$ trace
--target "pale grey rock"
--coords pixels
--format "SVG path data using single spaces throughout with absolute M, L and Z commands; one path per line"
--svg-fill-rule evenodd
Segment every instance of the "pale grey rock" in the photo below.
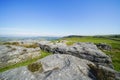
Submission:
M 25 60 L 34 58 L 40 56 L 40 48 L 39 47 L 35 48 L 27 48 L 19 46 L 9 45 L 0 45 L 0 68 L 4 67 L 8 65 L 17 63 Z
M 90 69 L 91 68 L 87 65 L 90 64 L 94 66 L 94 64 L 92 62 L 85 60 L 69 55 L 62 54 L 64 55 L 58 54 L 54 54 L 37 61 L 36 63 L 38 64 L 42 64 L 42 69 L 44 70 L 40 71 L 39 70 L 34 72 L 30 71 L 27 66 L 22 67 L 6 71 L 2 73 L 0 73 L 0 79 L 7 80 L 94 80 L 92 79 L 96 80 L 96 77 L 89 71 Z
M 81 58 L 89 60 L 99 65 L 99 64 L 102 65 L 113 68 L 113 67 L 111 63 L 112 62 L 110 57 L 105 54 L 100 50 L 96 47 L 97 46 L 92 43 L 81 43 L 83 42 L 76 43 L 71 46 L 67 46 L 66 44 L 62 43 L 57 43 L 53 44 L 55 43 L 45 42 L 40 42 L 39 45 L 41 49 L 46 51 L 51 52 L 54 54 L 58 53 L 61 54 L 68 54 Z
M 119 76 L 116 75 L 116 71 L 115 71 L 112 69 L 104 66 L 98 65 L 100 66 L 97 66 L 93 63 L 87 60 L 78 58 L 71 55 L 63 54 L 53 54 L 55 55 L 51 55 L 44 58 L 35 62 L 35 63 L 30 64 L 30 65 L 13 69 L 6 71 L 2 73 L 0 73 L 0 79 L 5 80 L 117 80 L 117 79 L 119 80 Z M 42 65 L 38 67 L 37 65 Z
M 73 51 L 72 52 L 75 56 L 89 60 L 99 65 L 99 64 L 102 65 L 113 68 L 112 63 L 110 62 L 112 62 L 111 58 L 104 53 L 96 47 L 97 46 L 92 43 L 76 43 L 70 47 L 74 48 L 74 51 L 71 50 L 67 51 L 69 52 Z

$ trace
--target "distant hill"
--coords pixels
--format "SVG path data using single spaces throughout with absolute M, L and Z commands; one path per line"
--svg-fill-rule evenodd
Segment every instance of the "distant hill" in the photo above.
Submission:
M 77 38 L 88 37 L 101 38 L 112 39 L 110 40 L 120 41 L 120 34 L 115 34 L 117 35 L 101 35 L 89 36 L 76 35 L 63 36 L 65 37 L 62 38 L 75 38 L 76 37 Z
M 77 37 L 85 37 L 87 36 L 77 35 L 68 35 L 70 36 L 65 36 L 62 38 L 66 38 Z
M 115 34 L 117 35 L 100 35 L 90 36 L 93 37 L 107 37 L 116 38 L 120 38 L 120 34 Z M 66 38 L 77 37 L 89 37 L 89 36 L 77 35 L 68 35 L 70 36 L 65 36 L 62 38 Z
M 44 36 L 46 37 L 42 36 L 43 37 L 39 36 L 41 37 L 0 37 L 0 41 L 2 42 L 15 40 L 54 40 L 60 38 L 58 37 L 50 37 Z

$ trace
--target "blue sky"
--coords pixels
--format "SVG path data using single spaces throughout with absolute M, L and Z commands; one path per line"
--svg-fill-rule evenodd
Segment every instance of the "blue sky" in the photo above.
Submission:
M 112 34 L 120 34 L 120 0 L 0 0 L 0 35 L 22 36 L 57 36 L 76 35 L 93 35 Z

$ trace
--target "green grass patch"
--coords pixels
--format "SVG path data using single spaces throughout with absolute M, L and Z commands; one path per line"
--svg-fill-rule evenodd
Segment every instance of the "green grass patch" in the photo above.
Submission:
M 112 40 L 103 38 L 99 38 L 89 37 L 80 37 L 82 38 L 75 37 L 77 38 L 73 37 L 75 38 L 63 38 L 63 39 L 68 41 L 69 44 L 69 41 L 74 43 L 75 42 L 88 42 L 101 43 L 99 42 L 104 43 L 116 43 L 117 41 Z
M 114 65 L 115 70 L 120 71 L 120 52 L 117 50 L 114 50 L 110 51 L 102 51 L 104 52 L 108 55 L 110 55 L 112 59 L 113 67 Z
M 41 51 L 40 54 L 41 55 L 37 57 L 32 59 L 29 59 L 25 61 L 14 64 L 12 64 L 2 68 L 0 68 L 0 72 L 3 72 L 7 70 L 19 67 L 28 65 L 34 62 L 47 56 L 52 54 L 53 53 L 44 52 L 46 51 Z

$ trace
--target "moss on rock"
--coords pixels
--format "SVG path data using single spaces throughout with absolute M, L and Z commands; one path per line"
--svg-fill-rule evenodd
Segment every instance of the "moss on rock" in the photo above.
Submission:
M 31 63 L 33 64 L 29 64 L 27 68 L 28 68 L 29 71 L 34 72 L 38 71 L 41 72 L 43 71 L 43 68 L 41 63 Z

